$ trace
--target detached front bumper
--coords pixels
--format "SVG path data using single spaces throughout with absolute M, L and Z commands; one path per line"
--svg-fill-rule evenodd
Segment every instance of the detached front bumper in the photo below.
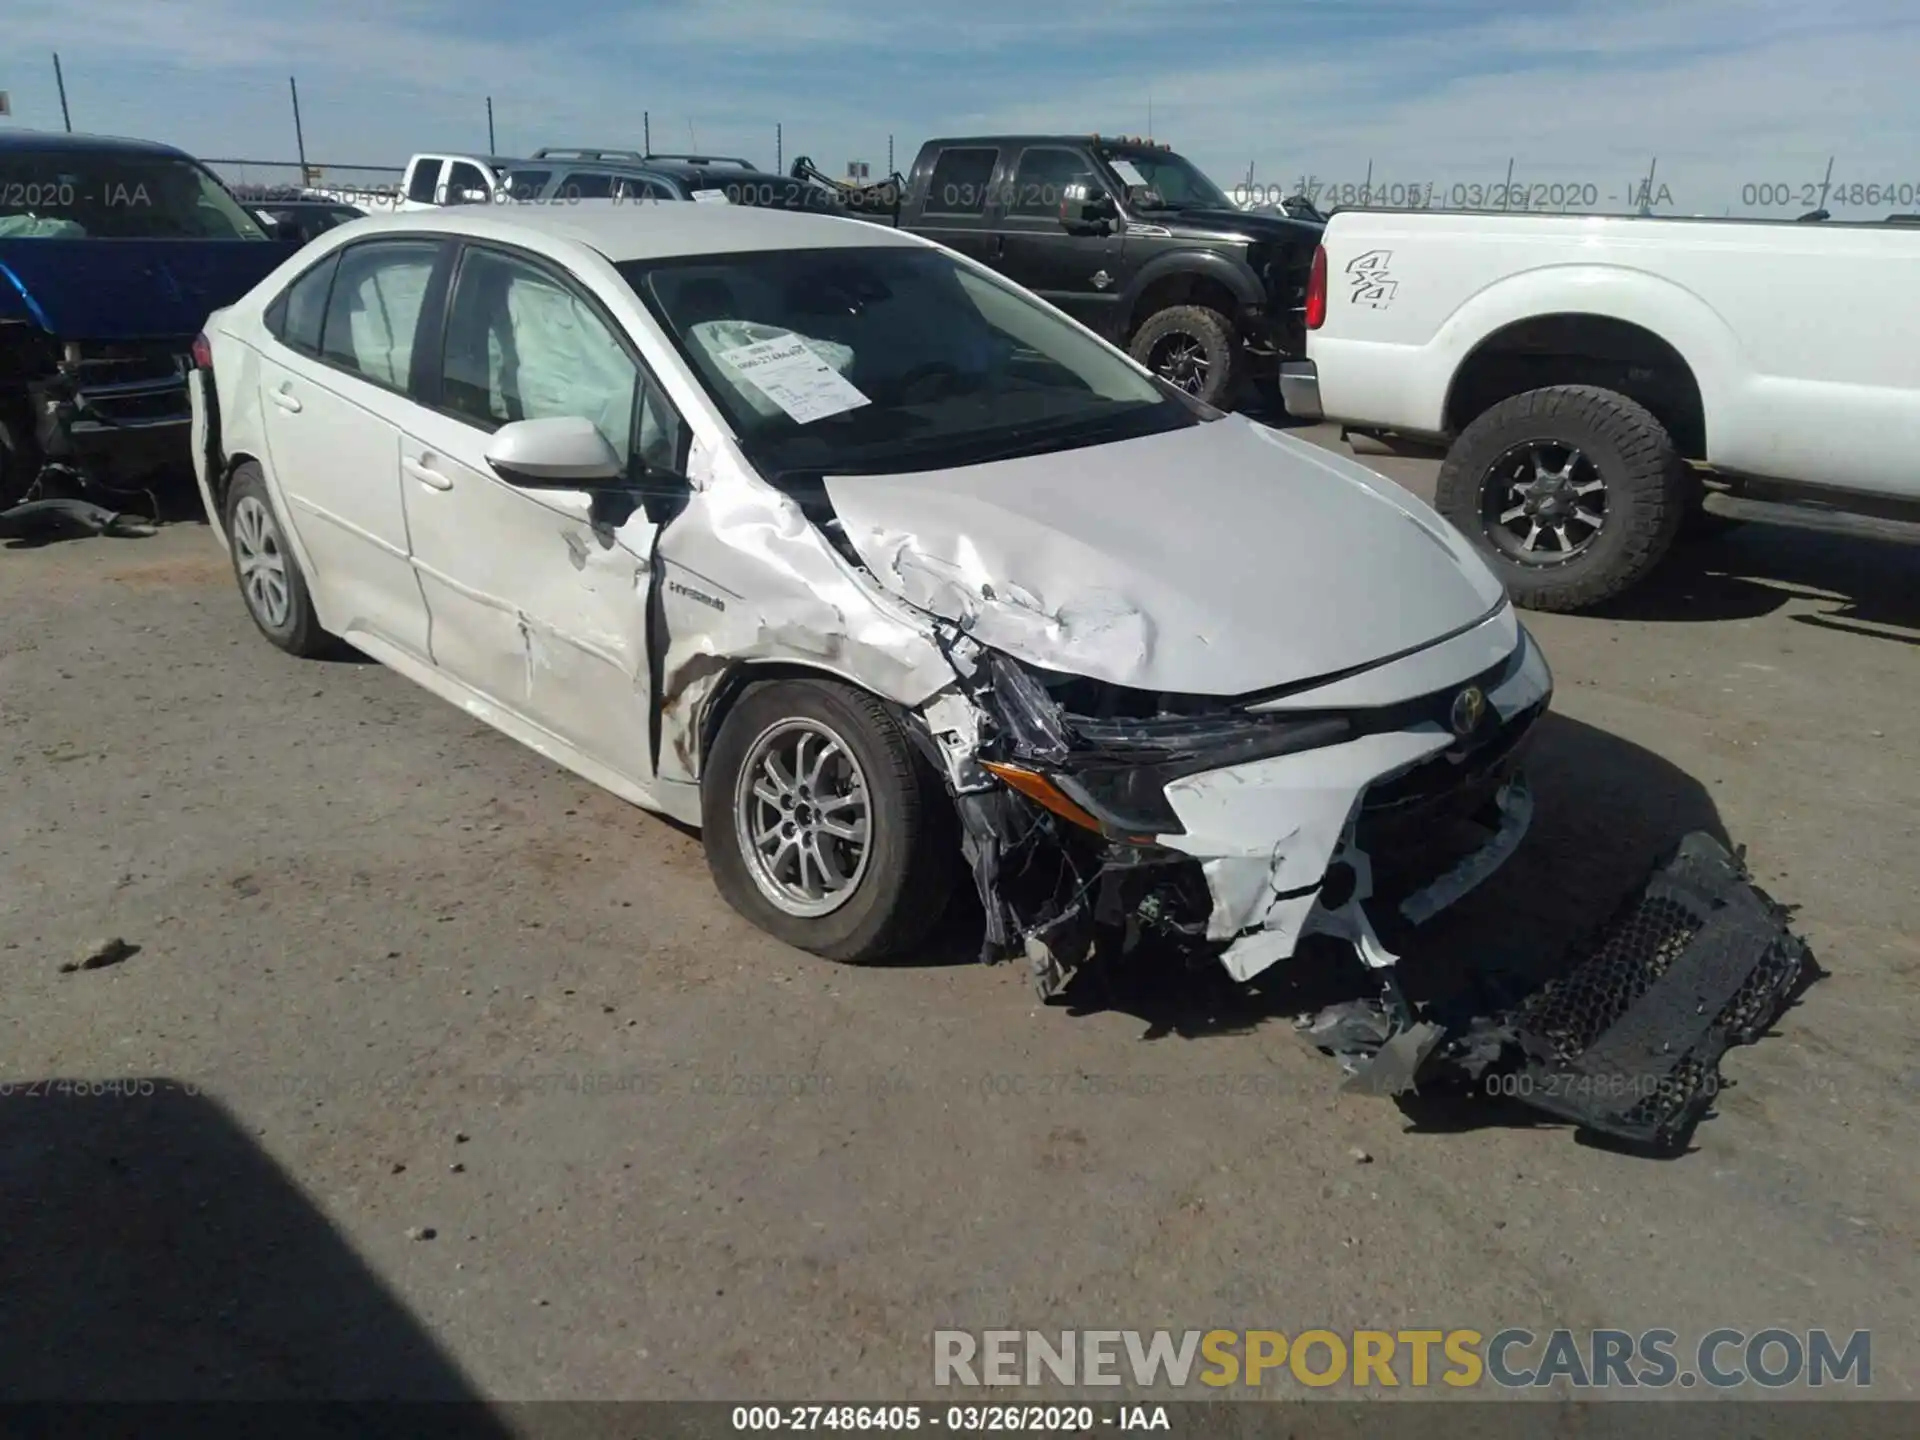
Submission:
M 1440 721 L 1424 719 L 1329 746 L 1190 776 L 1167 786 L 1166 796 L 1186 832 L 1160 841 L 1198 860 L 1213 902 L 1205 937 L 1225 944 L 1220 960 L 1232 977 L 1244 981 L 1291 955 L 1303 937 L 1316 931 L 1351 939 L 1371 965 L 1394 963 L 1374 932 L 1373 915 L 1391 904 L 1406 923 L 1421 924 L 1487 879 L 1517 848 L 1531 821 L 1532 805 L 1521 768 L 1530 731 L 1551 698 L 1552 676 L 1538 648 L 1523 628 L 1515 654 L 1494 673 L 1478 678 L 1486 701 L 1483 720 L 1463 739 Z

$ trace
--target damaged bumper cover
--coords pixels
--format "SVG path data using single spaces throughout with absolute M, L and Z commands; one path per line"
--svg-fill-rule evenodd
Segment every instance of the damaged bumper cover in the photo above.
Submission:
M 1511 855 L 1526 832 L 1533 806 L 1520 767 L 1531 728 L 1551 699 L 1551 673 L 1532 638 L 1515 623 L 1516 642 L 1502 660 L 1479 674 L 1410 699 L 1366 707 L 1314 707 L 1314 692 L 1291 696 L 1283 710 L 1171 696 L 1121 698 L 1114 688 L 1036 672 L 1002 655 L 988 654 L 974 698 L 991 731 L 978 745 L 949 731 L 943 745 L 967 834 L 967 853 L 988 912 L 987 959 L 1025 953 L 1044 991 L 1055 988 L 1104 933 L 1119 931 L 1129 946 L 1144 929 L 1176 935 L 1217 955 L 1231 977 L 1245 981 L 1290 956 L 1309 933 L 1349 939 L 1373 967 L 1394 964 L 1373 923 L 1389 906 L 1405 924 L 1422 924 L 1480 883 Z M 1036 832 L 1043 830 L 1059 854 L 1036 857 Z M 970 784 L 956 754 L 977 758 Z
M 1727 1048 L 1758 1040 L 1817 971 L 1805 942 L 1790 929 L 1788 910 L 1752 884 L 1741 856 L 1702 831 L 1686 835 L 1573 956 L 1566 970 L 1521 1001 L 1445 1018 L 1430 1014 L 1398 1028 L 1383 1006 L 1350 1001 L 1309 1020 L 1303 1027 L 1318 1047 L 1344 1059 L 1354 1069 L 1347 1088 L 1386 1096 L 1451 1088 L 1508 1099 L 1589 1132 L 1660 1151 L 1682 1150 L 1723 1085 L 1718 1066 Z

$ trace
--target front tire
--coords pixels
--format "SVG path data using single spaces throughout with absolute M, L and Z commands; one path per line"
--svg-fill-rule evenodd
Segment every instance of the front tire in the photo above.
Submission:
M 1238 355 L 1231 322 L 1217 311 L 1201 306 L 1175 306 L 1155 313 L 1144 322 L 1134 336 L 1129 347 L 1131 355 L 1150 370 L 1209 405 L 1221 405 L 1239 379 Z
M 744 691 L 715 738 L 702 782 L 703 839 L 714 883 L 730 905 L 767 932 L 797 948 L 841 961 L 869 962 L 890 958 L 919 944 L 940 920 L 953 887 L 957 850 L 953 812 L 938 778 L 885 707 L 871 695 L 838 682 L 806 679 L 760 682 Z
M 1687 472 L 1667 431 L 1648 410 L 1624 395 L 1597 387 L 1568 385 L 1545 388 L 1512 396 L 1483 413 L 1462 432 L 1447 454 L 1436 488 L 1436 508 L 1470 540 L 1510 591 L 1517 606 L 1534 610 L 1568 612 L 1591 608 L 1625 591 L 1649 574 L 1672 547 L 1686 510 Z
M 248 611 L 261 633 L 278 648 L 299 658 L 323 658 L 343 651 L 344 643 L 320 626 L 306 583 L 280 525 L 258 463 L 244 460 L 235 470 L 227 496 L 225 526 L 237 582 Z

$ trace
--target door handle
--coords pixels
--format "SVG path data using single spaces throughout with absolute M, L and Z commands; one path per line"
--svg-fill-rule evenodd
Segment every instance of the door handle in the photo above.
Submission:
M 290 413 L 299 413 L 302 408 L 301 401 L 291 393 L 289 386 L 283 385 L 280 389 L 270 392 L 272 400 L 281 408 Z
M 406 474 L 430 488 L 441 491 L 450 490 L 453 486 L 452 479 L 434 468 L 424 460 L 405 459 L 402 465 Z
M 993 237 L 991 253 L 991 258 L 998 260 L 1003 257 L 1004 249 L 1004 236 L 996 233 Z

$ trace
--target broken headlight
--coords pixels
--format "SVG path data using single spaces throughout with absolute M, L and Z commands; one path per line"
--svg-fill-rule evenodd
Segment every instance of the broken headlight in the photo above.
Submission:
M 1085 691 L 1089 682 L 1073 677 L 1045 677 L 1001 654 L 991 656 L 991 701 L 1007 744 L 1005 758 L 986 763 L 990 771 L 1056 813 L 1114 839 L 1145 843 L 1159 835 L 1184 833 L 1165 792 L 1168 785 L 1188 776 L 1340 743 L 1356 733 L 1350 719 L 1341 715 L 1286 716 L 1225 709 L 1194 711 L 1188 697 L 1158 697 L 1158 704 L 1114 704 L 1115 697 L 1102 693 L 1104 716 L 1077 713 L 1057 700 L 1048 679 L 1067 692 Z

